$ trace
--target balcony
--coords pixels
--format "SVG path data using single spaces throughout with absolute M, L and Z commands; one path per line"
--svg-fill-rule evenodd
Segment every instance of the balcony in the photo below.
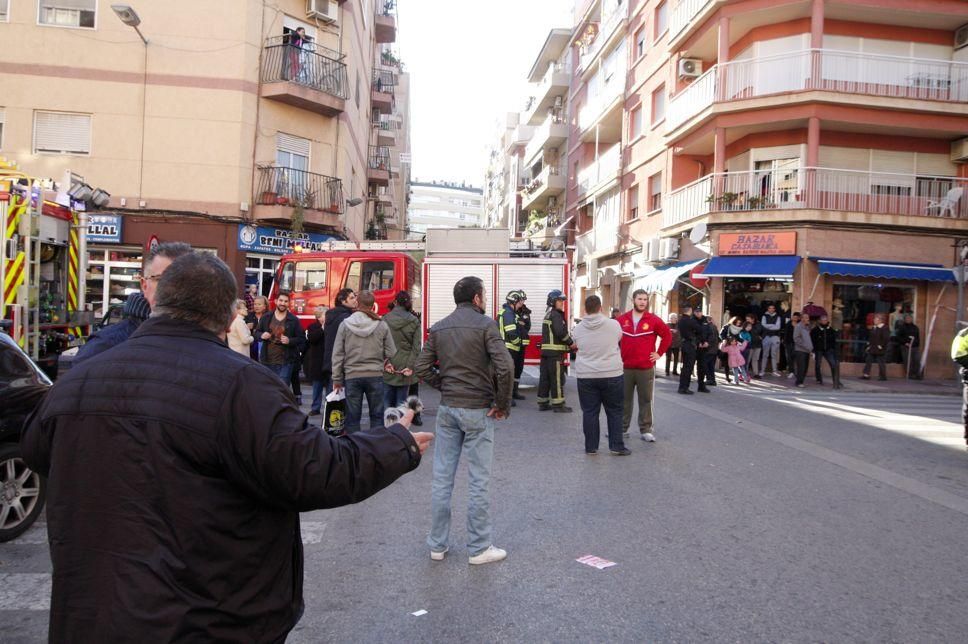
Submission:
M 260 94 L 264 98 L 271 99 L 303 109 L 329 116 L 337 116 L 345 110 L 345 100 L 349 97 L 346 65 L 335 58 L 304 48 L 293 47 L 276 39 L 264 48 Z
M 397 123 L 389 118 L 381 117 L 380 121 L 373 123 L 374 127 L 377 131 L 377 139 L 378 145 L 382 146 L 393 147 L 396 143 L 396 137 Z
M 716 103 L 723 103 L 760 97 L 806 91 L 818 91 L 946 103 L 968 103 L 968 63 L 934 59 L 925 59 L 832 50 L 814 49 L 725 63 L 714 66 L 669 101 L 667 112 L 667 132 L 672 132 Z
M 624 73 L 614 75 L 612 79 L 603 86 L 598 94 L 589 98 L 589 103 L 581 107 L 578 116 L 579 130 L 583 133 L 582 140 L 588 141 L 595 139 L 594 125 L 607 122 L 609 126 L 611 138 L 605 140 L 611 142 L 621 140 L 621 126 L 624 91 Z M 598 139 L 601 140 L 601 132 Z
M 396 13 L 395 0 L 384 0 L 382 9 L 376 13 L 374 21 L 376 43 L 393 43 L 396 39 Z
M 541 82 L 530 86 L 534 92 L 522 116 L 522 122 L 531 125 L 540 125 L 545 118 L 549 110 L 557 107 L 563 110 L 564 97 L 569 88 L 570 80 L 570 71 L 567 65 L 560 63 L 552 63 Z M 557 99 L 560 103 L 555 105 Z
M 345 201 L 343 195 L 341 179 L 297 169 L 272 166 L 258 166 L 253 216 L 258 221 L 287 223 L 291 220 L 293 210 L 298 207 L 302 208 L 305 223 L 334 228 L 341 228 Z
M 390 178 L 390 155 L 389 148 L 385 146 L 370 146 L 368 163 L 367 176 L 368 182 L 372 184 L 385 186 L 389 184 Z
M 558 198 L 565 190 L 567 186 L 567 179 L 564 165 L 546 165 L 539 174 L 525 185 L 522 191 L 522 200 L 521 204 L 522 210 L 543 210 L 547 207 L 548 197 Z
M 524 161 L 528 164 L 544 150 L 556 148 L 566 141 L 568 136 L 568 126 L 563 117 L 550 115 L 541 126 L 536 129 L 525 149 Z
M 919 225 L 940 228 L 968 228 L 968 178 L 911 175 L 824 168 L 798 167 L 775 170 L 720 173 L 708 175 L 669 194 L 663 205 L 663 228 L 675 227 L 714 213 L 745 212 L 757 211 L 753 219 L 793 221 L 799 218 L 791 210 L 806 210 L 861 214 L 866 217 L 845 217 L 844 222 L 855 221 L 872 224 Z M 893 221 L 877 215 L 910 218 L 902 221 Z M 953 224 L 952 219 L 961 220 L 965 223 Z M 764 211 L 774 211 L 774 218 Z
M 371 90 L 371 99 L 372 107 L 382 112 L 387 113 L 392 111 L 395 103 L 394 90 L 396 83 L 396 74 L 389 70 L 377 68 L 373 70 L 373 76 Z
M 670 45 L 679 38 L 680 35 L 687 35 L 684 32 L 689 25 L 695 21 L 697 17 L 715 4 L 715 0 L 680 0 L 672 9 L 669 20 L 669 35 Z
M 620 177 L 622 166 L 621 144 L 617 144 L 600 155 L 598 159 L 579 171 L 577 178 L 578 190 L 578 195 L 590 195 L 599 191 L 604 187 L 609 185 Z
M 588 71 L 608 44 L 614 40 L 614 36 L 619 26 L 624 24 L 626 18 L 627 6 L 623 3 L 599 24 L 598 32 L 590 46 L 586 47 L 579 57 L 579 70 L 583 73 Z

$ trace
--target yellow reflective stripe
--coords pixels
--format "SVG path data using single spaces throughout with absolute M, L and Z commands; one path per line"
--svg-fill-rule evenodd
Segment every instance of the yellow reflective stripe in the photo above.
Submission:
M 570 350 L 567 345 L 563 345 L 548 343 L 543 343 L 541 349 L 564 351 Z
M 506 343 L 506 348 L 511 351 L 515 351 L 516 352 L 521 350 L 522 349 L 518 346 L 513 345 L 509 343 Z
M 505 331 L 514 330 L 516 330 L 517 326 L 516 324 L 512 324 L 510 325 L 506 325 L 503 327 Z

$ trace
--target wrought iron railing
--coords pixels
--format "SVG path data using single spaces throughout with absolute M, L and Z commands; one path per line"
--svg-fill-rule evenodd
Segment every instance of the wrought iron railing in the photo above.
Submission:
M 338 214 L 343 213 L 345 201 L 343 195 L 341 180 L 334 177 L 291 168 L 272 166 L 258 166 L 257 190 L 254 201 L 259 205 L 274 205 L 295 207 L 300 206 L 306 209 Z
M 388 172 L 390 171 L 390 154 L 389 147 L 385 146 L 369 146 L 369 168 L 375 170 L 384 170 Z
M 396 75 L 390 70 L 373 69 L 372 87 L 378 92 L 393 94 L 396 83 Z
M 344 99 L 349 97 L 346 65 L 338 60 L 321 54 L 308 48 L 282 43 L 266 45 L 263 60 L 262 83 L 290 82 L 307 87 Z

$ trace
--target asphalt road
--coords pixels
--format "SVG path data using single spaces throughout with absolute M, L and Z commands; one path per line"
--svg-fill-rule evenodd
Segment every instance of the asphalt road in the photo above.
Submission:
M 290 642 L 703 641 L 859 641 L 962 642 L 968 632 L 968 558 L 968 458 L 961 435 L 958 397 L 841 392 L 825 390 L 780 391 L 766 382 L 749 387 L 719 386 L 710 395 L 678 396 L 669 380 L 657 382 L 656 444 L 645 444 L 632 435 L 630 457 L 612 457 L 605 448 L 595 457 L 584 454 L 573 381 L 567 394 L 577 413 L 567 416 L 537 412 L 532 394 L 498 430 L 492 490 L 496 545 L 510 551 L 504 563 L 470 567 L 463 547 L 466 470 L 460 469 L 450 552 L 444 562 L 431 562 L 424 541 L 429 524 L 430 459 L 384 492 L 357 506 L 303 515 L 306 549 L 306 612 Z M 16 543 L 0 545 L 0 639 L 5 642 L 45 640 L 49 564 L 42 523 Z M 574 561 L 590 553 L 618 564 L 601 571 Z M 430 424 L 437 398 L 425 391 Z

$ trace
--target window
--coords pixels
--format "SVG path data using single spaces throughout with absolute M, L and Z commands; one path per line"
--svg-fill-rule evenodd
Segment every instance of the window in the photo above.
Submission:
M 355 292 L 366 291 L 379 291 L 392 290 L 394 285 L 394 269 L 393 262 L 386 262 L 372 261 L 362 262 L 356 261 L 351 264 L 345 287 L 353 288 Z
M 327 261 L 309 261 L 303 262 L 301 261 L 296 263 L 295 277 L 293 291 L 298 292 L 320 290 L 326 288 L 327 268 Z
M 652 97 L 652 125 L 657 124 L 665 119 L 666 101 L 664 84 L 653 92 Z
M 635 57 L 638 58 L 642 57 L 644 55 L 645 39 L 645 28 L 640 28 L 637 32 L 635 36 Z
M 899 309 L 903 312 L 916 313 L 916 288 L 907 285 L 875 283 L 852 284 L 848 283 L 834 283 L 833 288 L 833 305 L 830 317 L 831 327 L 839 332 L 838 345 L 840 362 L 864 363 L 866 355 L 866 347 L 870 329 L 873 325 L 874 314 L 881 314 L 888 329 L 892 329 L 898 316 L 894 311 Z M 889 352 L 889 361 L 895 360 Z
M 33 148 L 34 153 L 49 153 L 83 155 L 89 155 L 91 150 L 91 115 L 70 113 L 36 111 L 34 115 Z
M 256 284 L 259 295 L 267 296 L 269 295 L 279 262 L 278 258 L 270 256 L 246 254 L 245 284 Z M 288 287 L 280 290 L 290 290 Z M 289 283 L 291 285 L 291 277 Z
M 628 203 L 627 221 L 631 221 L 638 218 L 638 211 L 639 193 L 638 184 L 630 188 L 627 195 Z
M 67 27 L 94 28 L 97 5 L 97 0 L 39 0 L 38 5 L 38 24 Z
M 660 172 L 653 175 L 649 178 L 649 211 L 652 212 L 660 210 L 662 206 L 661 202 L 662 188 L 662 173 Z
M 654 23 L 654 37 L 657 40 L 668 30 L 668 2 L 662 2 L 655 8 Z
M 642 134 L 642 109 L 641 106 L 632 110 L 630 117 L 630 139 L 634 140 Z
M 9 0 L 0 0 L 0 22 L 7 22 L 9 19 Z

